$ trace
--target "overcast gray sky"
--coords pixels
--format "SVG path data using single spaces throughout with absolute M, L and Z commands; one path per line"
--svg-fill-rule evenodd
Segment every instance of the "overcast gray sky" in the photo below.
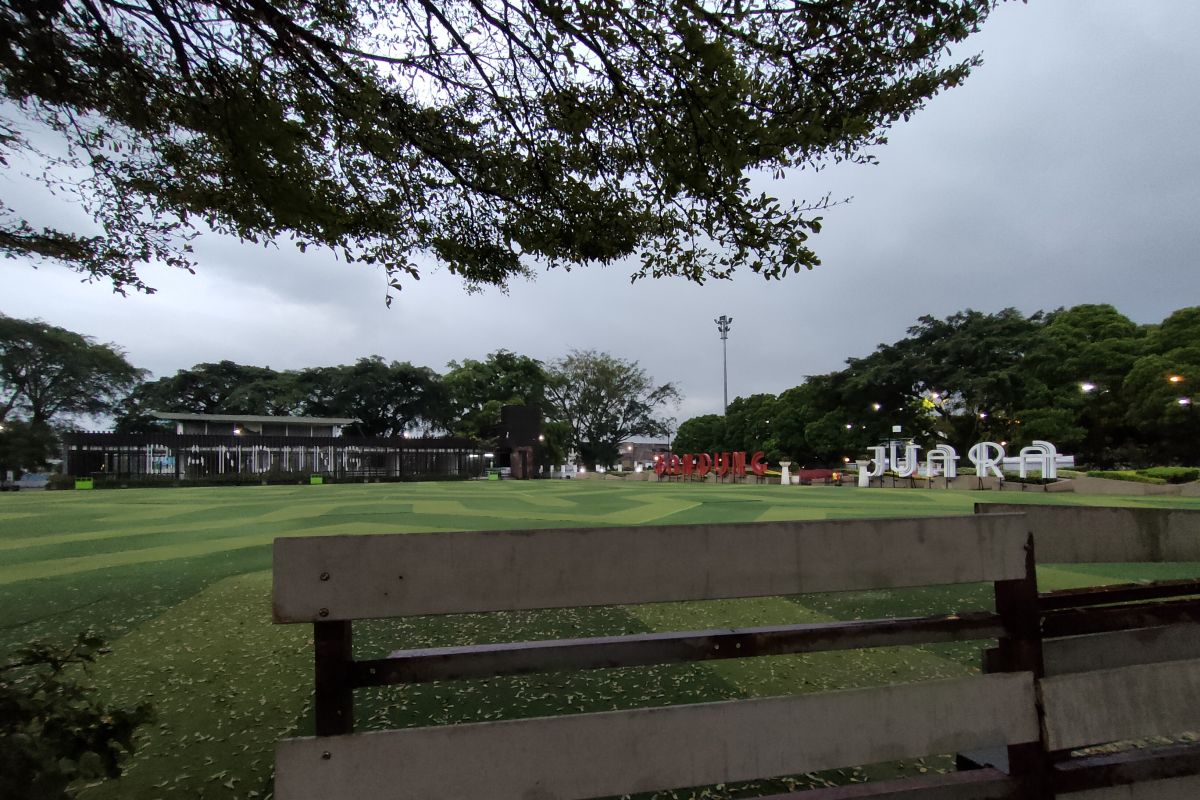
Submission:
M 514 283 L 510 291 L 467 295 L 454 277 L 436 272 L 408 285 L 386 309 L 382 275 L 368 267 L 340 263 L 327 254 L 263 249 L 212 236 L 200 240 L 197 275 L 146 270 L 157 295 L 121 297 L 62 268 L 5 262 L 0 267 L 0 311 L 16 317 L 35 317 L 123 346 L 133 363 L 161 376 L 200 362 L 227 359 L 281 369 L 350 362 L 371 353 L 441 369 L 451 359 L 480 358 L 501 347 L 549 361 L 574 348 L 600 350 L 640 362 L 658 381 L 676 381 L 685 399 L 676 414 L 680 420 L 722 408 L 721 346 L 713 319 L 724 313 L 734 318 L 728 346 L 730 396 L 780 391 L 901 337 L 920 314 L 943 316 L 968 307 L 992 312 L 1011 305 L 1026 312 L 1085 303 L 1110 303 L 1138 322 L 1157 322 L 1178 307 L 1200 304 L 1200 228 L 1195 221 L 1200 202 L 1200 4 L 1189 0 L 1036 0 L 1005 3 L 960 53 L 981 52 L 985 61 L 964 86 L 934 99 L 922 113 L 893 130 L 878 164 L 797 173 L 773 188 L 784 197 L 854 196 L 850 204 L 827 212 L 825 230 L 811 241 L 825 263 L 814 271 L 769 283 L 749 273 L 698 287 L 679 280 L 629 282 L 630 267 L 540 273 L 535 281 Z

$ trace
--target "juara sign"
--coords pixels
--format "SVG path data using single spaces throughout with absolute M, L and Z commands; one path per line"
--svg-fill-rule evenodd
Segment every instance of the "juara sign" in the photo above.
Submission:
M 1053 444 L 1042 440 L 1034 440 L 1031 445 L 1022 448 L 1017 458 L 1007 458 L 1003 445 L 993 442 L 980 442 L 970 448 L 967 454 L 978 476 L 992 475 L 1003 478 L 1002 467 L 1015 467 L 1023 480 L 1030 470 L 1036 471 L 1045 479 L 1056 479 L 1059 464 L 1073 465 L 1073 457 L 1060 455 Z M 896 441 L 886 446 L 869 447 L 872 453 L 870 461 L 859 461 L 859 481 L 882 476 L 888 465 L 901 477 L 909 477 L 917 473 L 920 467 L 919 445 L 907 444 L 902 457 L 898 455 Z M 947 478 L 956 478 L 959 457 L 953 446 L 941 444 L 927 450 L 924 475 L 932 475 L 939 467 Z
M 656 459 L 655 470 L 657 475 L 681 476 L 688 477 L 694 475 L 704 478 L 710 471 L 719 477 L 730 475 L 743 478 L 746 474 L 747 461 L 745 451 L 738 452 L 720 452 L 711 454 L 703 453 L 697 455 L 689 454 L 680 455 L 672 454 Z M 765 475 L 767 464 L 763 459 L 764 452 L 754 452 L 748 465 L 754 475 L 761 477 Z

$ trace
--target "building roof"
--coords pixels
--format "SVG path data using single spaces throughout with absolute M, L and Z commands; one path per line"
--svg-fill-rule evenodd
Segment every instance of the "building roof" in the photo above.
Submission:
M 177 421 L 229 422 L 264 423 L 295 424 L 300 425 L 346 425 L 362 421 L 356 418 L 338 418 L 287 416 L 183 413 L 151 411 L 149 415 L 159 419 Z

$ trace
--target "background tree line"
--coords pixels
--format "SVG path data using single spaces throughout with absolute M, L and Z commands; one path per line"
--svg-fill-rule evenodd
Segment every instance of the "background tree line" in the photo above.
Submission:
M 679 398 L 673 384 L 658 385 L 637 363 L 593 351 L 574 351 L 550 364 L 501 349 L 484 358 L 449 362 L 446 372 L 371 355 L 350 364 L 283 371 L 225 361 L 200 364 L 154 380 L 130 364 L 120 348 L 36 320 L 28 321 L 0 315 L 0 469 L 37 468 L 54 455 L 54 429 L 71 426 L 82 416 L 111 418 L 118 433 L 160 430 L 166 423 L 151 416 L 152 411 L 285 416 L 345 417 L 358 420 L 344 428 L 344 435 L 368 437 L 451 435 L 475 439 L 486 446 L 499 426 L 502 405 L 536 406 L 544 422 L 543 463 L 561 463 L 573 449 L 589 467 L 614 461 L 621 441 L 630 437 L 665 433 L 659 411 Z
M 880 345 L 866 357 L 848 359 L 844 370 L 811 377 L 778 395 L 758 394 L 734 399 L 726 416 L 704 414 L 681 423 L 675 442 L 677 451 L 765 450 L 774 461 L 785 457 L 806 465 L 834 465 L 863 456 L 866 448 L 893 437 L 892 426 L 901 425 L 903 436 L 927 445 L 944 440 L 961 450 L 982 439 L 1004 442 L 1014 449 L 1036 439 L 1047 439 L 1091 466 L 1200 464 L 1200 412 L 1191 404 L 1200 378 L 1200 306 L 1180 309 L 1158 324 L 1138 325 L 1109 305 L 1081 305 L 1027 316 L 1011 308 L 990 315 L 969 309 L 941 319 L 923 315 L 901 341 Z

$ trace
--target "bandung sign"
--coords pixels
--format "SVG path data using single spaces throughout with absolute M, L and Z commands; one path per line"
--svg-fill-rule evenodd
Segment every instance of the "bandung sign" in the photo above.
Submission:
M 1074 462 L 1073 456 L 1061 456 L 1052 443 L 1035 439 L 1030 445 L 1021 449 L 1017 457 L 1007 457 L 1003 445 L 993 442 L 980 442 L 970 448 L 966 456 L 975 467 L 976 475 L 1003 478 L 1003 468 L 1016 468 L 1021 479 L 1025 479 L 1030 472 L 1037 472 L 1044 479 L 1056 479 L 1058 466 L 1071 466 Z M 897 441 L 888 445 L 869 448 L 872 453 L 870 461 L 859 461 L 859 483 L 865 485 L 870 478 L 882 476 L 889 465 L 899 477 L 910 477 L 919 472 L 929 476 L 942 472 L 948 478 L 957 478 L 957 463 L 960 457 L 952 446 L 942 443 L 926 451 L 924 470 L 920 469 L 919 445 L 905 444 L 903 456 L 899 455 Z
M 658 476 L 694 476 L 704 478 L 710 471 L 718 477 L 746 477 L 747 460 L 745 451 L 727 452 L 676 455 L 672 454 L 656 459 L 655 471 Z M 749 467 L 753 475 L 760 477 L 765 475 L 767 464 L 763 459 L 764 453 L 760 451 L 754 453 L 749 461 Z

